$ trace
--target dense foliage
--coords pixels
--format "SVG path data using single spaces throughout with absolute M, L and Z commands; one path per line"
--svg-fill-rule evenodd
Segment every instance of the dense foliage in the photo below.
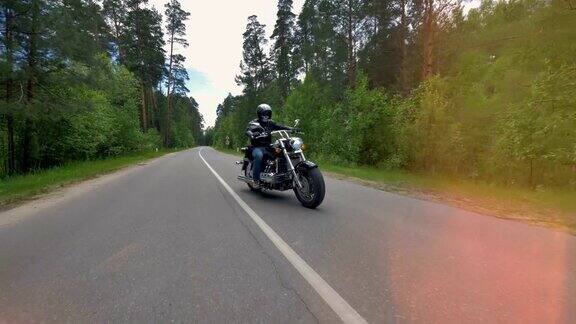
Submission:
M 188 14 L 178 10 L 178 1 L 171 1 L 166 12 L 177 17 L 167 20 L 168 35 L 164 35 L 162 28 L 162 15 L 143 0 L 48 0 L 5 0 L 0 5 L 0 137 L 0 177 L 60 165 L 69 161 L 115 156 L 135 151 L 159 149 L 164 145 L 171 147 L 190 147 L 202 140 L 202 120 L 196 101 L 187 95 L 183 83 L 188 77 L 181 67 L 182 57 L 175 55 L 170 69 L 164 48 L 166 41 L 186 42 L 180 39 L 183 21 L 175 21 Z M 168 79 L 167 73 L 169 77 L 171 108 L 161 86 Z
M 483 1 L 481 5 L 465 14 L 460 3 L 444 0 L 411 1 L 407 0 L 373 1 L 306 0 L 296 22 L 292 64 L 298 66 L 303 81 L 293 83 L 285 100 L 282 95 L 284 63 L 277 60 L 259 89 L 254 89 L 246 82 L 244 95 L 228 97 L 219 107 L 216 126 L 208 132 L 215 146 L 239 147 L 247 142 L 243 133 L 246 122 L 253 117 L 255 104 L 264 101 L 276 106 L 275 118 L 288 124 L 299 117 L 311 154 L 336 163 L 373 165 L 529 186 L 576 186 L 576 13 L 565 0 L 543 0 Z M 285 13 L 287 1 L 283 1 L 279 17 L 291 17 Z

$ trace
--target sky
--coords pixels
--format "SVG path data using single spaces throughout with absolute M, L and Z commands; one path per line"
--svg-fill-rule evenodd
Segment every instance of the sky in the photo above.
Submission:
M 199 103 L 199 109 L 204 118 L 206 127 L 214 124 L 216 117 L 216 108 L 229 93 L 236 95 L 241 93 L 242 88 L 237 86 L 234 79 L 240 72 L 239 65 L 242 58 L 242 35 L 245 30 L 248 16 L 255 14 L 261 23 L 266 24 L 267 36 L 271 36 L 276 19 L 277 1 L 273 0 L 181 0 L 182 8 L 191 13 L 187 24 L 187 33 L 186 38 L 191 46 L 184 49 L 178 47 L 177 51 L 186 57 L 185 65 L 191 78 L 188 84 L 191 96 Z M 150 4 L 163 14 L 166 0 L 149 0 Z M 294 0 L 293 12 L 298 14 L 305 0 Z
M 276 19 L 277 0 L 181 0 L 182 8 L 191 13 L 187 23 L 187 33 L 186 38 L 191 46 L 187 48 L 175 48 L 186 57 L 185 67 L 187 68 L 190 78 L 188 85 L 191 94 L 198 102 L 200 113 L 204 116 L 205 126 L 213 126 L 216 118 L 216 108 L 229 93 L 236 95 L 241 93 L 242 88 L 236 85 L 234 77 L 240 73 L 239 65 L 242 58 L 242 38 L 247 22 L 247 17 L 254 14 L 258 16 L 259 21 L 266 25 L 267 36 L 271 36 Z M 149 0 L 149 4 L 164 14 L 166 0 Z M 293 0 L 293 12 L 298 15 L 305 0 Z M 470 0 L 465 4 L 466 10 L 478 6 L 479 0 Z

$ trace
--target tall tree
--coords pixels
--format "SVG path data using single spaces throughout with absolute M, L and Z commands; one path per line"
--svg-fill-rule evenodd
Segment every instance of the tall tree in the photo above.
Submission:
M 261 91 L 270 81 L 272 74 L 269 60 L 264 50 L 264 46 L 268 43 L 265 34 L 264 25 L 259 22 L 256 15 L 248 16 L 248 22 L 246 30 L 243 34 L 243 59 L 240 65 L 242 74 L 236 77 L 236 82 L 240 85 L 244 85 L 244 93 L 251 95 L 255 95 Z
M 25 70 L 26 76 L 26 87 L 25 94 L 27 110 L 30 112 L 33 108 L 35 95 L 40 72 L 39 67 L 41 56 L 41 39 L 43 14 L 42 5 L 40 0 L 32 0 L 30 5 L 28 18 L 26 22 L 26 29 L 25 34 L 27 35 L 25 48 L 26 66 Z M 27 172 L 33 167 L 32 152 L 34 126 L 33 119 L 28 114 L 25 118 L 21 147 L 22 145 L 22 171 Z
M 217 112 L 217 121 L 228 116 L 230 113 L 234 111 L 234 108 L 236 104 L 237 98 L 233 96 L 230 92 L 222 103 L 218 105 L 216 112 Z
M 180 54 L 174 54 L 172 60 L 172 68 L 171 75 L 172 73 L 171 82 L 171 86 L 170 95 L 178 94 L 179 95 L 184 96 L 190 91 L 186 86 L 186 81 L 189 81 L 189 76 L 185 67 L 184 64 L 186 58 Z
M 301 65 L 307 75 L 314 75 L 316 79 L 330 84 L 338 92 L 341 88 L 343 80 L 346 57 L 346 48 L 344 39 L 338 32 L 338 17 L 339 8 L 334 0 L 306 0 L 298 17 L 296 37 L 297 41 L 297 51 Z
M 367 18 L 366 5 L 366 0 L 336 0 L 336 5 L 338 9 L 338 16 L 339 30 L 345 39 L 346 47 L 346 72 L 348 81 L 348 85 L 353 86 L 355 82 L 357 69 L 358 51 L 369 37 L 366 37 L 366 28 L 369 26 Z
M 100 6 L 92 0 L 62 0 L 49 9 L 49 17 L 47 23 L 54 32 L 50 37 L 49 45 L 57 51 L 60 57 L 88 64 L 91 64 L 97 53 L 107 52 L 110 38 L 109 28 L 102 14 Z
M 174 53 L 174 45 L 179 45 L 183 47 L 187 47 L 188 43 L 184 37 L 186 33 L 186 27 L 185 22 L 190 14 L 182 9 L 179 0 L 171 0 L 169 3 L 165 4 L 166 28 L 168 35 L 168 42 L 170 46 L 167 82 L 166 84 L 167 90 L 168 115 L 165 134 L 165 144 L 168 145 L 169 137 L 168 137 L 171 121 L 171 117 L 173 112 L 172 101 L 172 93 L 177 85 L 180 90 L 187 90 L 183 83 L 188 79 L 187 73 L 183 66 L 184 56 Z
M 422 15 L 420 23 L 420 29 L 422 41 L 422 79 L 425 80 L 437 72 L 437 68 L 436 64 L 437 60 L 437 47 L 440 31 L 450 23 L 450 16 L 453 11 L 460 6 L 460 0 L 424 0 L 419 4 L 421 9 Z
M 295 78 L 296 74 L 295 64 L 293 60 L 295 42 L 294 37 L 295 19 L 295 15 L 292 11 L 293 0 L 278 0 L 278 6 L 277 19 L 273 33 L 271 37 L 275 42 L 272 51 L 272 58 L 275 67 L 282 99 L 284 100 L 288 95 Z
M 122 41 L 122 35 L 124 32 L 124 23 L 126 19 L 126 15 L 128 8 L 125 0 L 103 0 L 102 4 L 103 6 L 103 15 L 106 20 L 110 26 L 111 32 L 112 40 L 117 49 L 120 62 L 124 62 L 125 58 L 125 50 Z
M 410 81 L 410 71 L 408 51 L 409 48 L 413 43 L 410 32 L 411 18 L 409 14 L 411 6 L 413 8 L 413 0 L 398 0 L 394 2 L 394 7 L 397 19 L 398 23 L 395 29 L 395 41 L 398 57 L 399 64 L 397 65 L 399 68 L 396 79 L 397 87 L 403 95 L 407 95 L 411 86 Z
M 6 123 L 7 154 L 6 169 L 7 174 L 13 174 L 16 170 L 15 160 L 14 123 L 13 109 L 12 105 L 14 89 L 14 68 L 15 61 L 14 54 L 16 50 L 16 35 L 17 18 L 18 14 L 16 6 L 16 1 L 7 1 L 3 6 L 2 12 L 4 24 L 4 31 L 2 39 L 2 43 L 5 50 L 5 63 L 2 69 L 3 73 L 2 80 L 5 86 L 5 106 L 2 112 L 5 115 Z
M 317 31 L 318 21 L 317 5 L 320 0 L 306 0 L 298 17 L 297 22 L 297 26 L 295 34 L 296 48 L 296 61 L 299 68 L 303 68 L 304 73 L 308 74 L 313 64 L 315 55 L 315 36 Z
M 147 131 L 149 124 L 148 112 L 150 97 L 148 93 L 149 89 L 159 83 L 162 78 L 164 70 L 164 43 L 161 25 L 162 17 L 156 10 L 142 7 L 148 0 L 130 0 L 126 3 L 129 9 L 124 22 L 124 32 L 121 41 L 125 50 L 125 65 L 139 78 L 141 85 L 141 108 L 140 112 L 141 126 L 144 131 Z
M 163 139 L 155 132 L 141 134 L 151 122 L 147 107 L 154 106 L 154 93 L 150 89 L 157 88 L 164 76 L 166 61 L 163 49 L 162 19 L 157 10 L 146 8 L 146 1 L 136 0 L 5 0 L 0 2 L 0 132 L 0 158 L 5 164 L 0 169 L 0 176 L 55 166 L 75 159 L 98 158 L 125 153 L 144 148 L 153 149 L 159 146 Z M 174 54 L 172 93 L 179 96 L 179 116 L 173 116 L 179 127 L 174 137 L 175 142 L 190 145 L 200 141 L 202 118 L 193 99 L 184 96 L 186 73 L 182 63 L 185 57 Z M 138 103 L 139 91 L 142 99 L 142 107 Z
M 367 18 L 374 20 L 367 30 L 368 41 L 365 47 L 360 52 L 360 68 L 366 72 L 370 80 L 371 85 L 376 87 L 383 86 L 407 94 L 410 86 L 410 81 L 413 68 L 409 64 L 408 50 L 412 47 L 414 42 L 411 31 L 411 18 L 410 11 L 413 4 L 412 0 L 368 0 L 367 5 Z M 417 57 L 419 55 L 411 55 Z

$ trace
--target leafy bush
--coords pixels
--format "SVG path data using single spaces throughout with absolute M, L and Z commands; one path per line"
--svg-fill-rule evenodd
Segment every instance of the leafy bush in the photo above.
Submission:
M 338 93 L 339 86 L 330 76 L 309 74 L 302 84 L 295 86 L 282 107 L 274 111 L 281 121 L 288 125 L 298 118 L 311 154 L 324 160 L 342 164 L 359 165 L 364 164 L 389 168 L 404 168 L 417 171 L 527 186 L 576 186 L 576 41 L 576 20 L 563 1 L 491 1 L 487 0 L 479 8 L 471 10 L 466 18 L 454 16 L 452 23 L 439 33 L 438 59 L 441 73 L 422 82 L 412 92 L 401 95 L 391 95 L 389 90 L 371 88 L 370 79 L 359 73 L 354 87 Z M 245 95 L 236 97 L 224 108 L 213 131 L 215 145 L 224 146 L 226 136 L 230 137 L 232 147 L 240 146 L 247 140 L 243 133 L 247 121 L 252 118 L 256 104 Z

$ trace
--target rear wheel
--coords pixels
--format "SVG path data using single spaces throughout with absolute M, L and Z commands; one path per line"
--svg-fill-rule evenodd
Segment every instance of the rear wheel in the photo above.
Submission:
M 302 170 L 298 172 L 298 176 L 299 180 L 302 185 L 302 188 L 300 188 L 294 183 L 294 191 L 297 198 L 301 203 L 305 207 L 313 209 L 320 205 L 324 199 L 325 193 L 325 185 L 324 180 L 322 174 L 318 168 L 314 168 L 306 170 Z

